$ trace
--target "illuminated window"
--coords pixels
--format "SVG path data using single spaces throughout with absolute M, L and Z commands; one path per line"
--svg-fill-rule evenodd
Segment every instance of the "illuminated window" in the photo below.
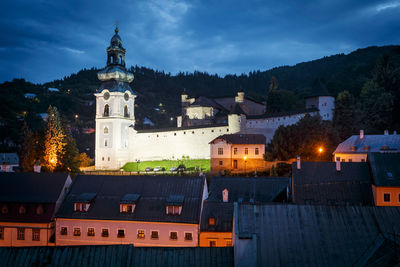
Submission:
M 82 203 L 76 202 L 78 203 L 74 203 L 74 211 L 77 212 L 87 212 L 90 206 L 90 204 L 86 203 Z
M 237 155 L 238 153 L 238 148 L 234 148 L 234 155 Z
M 248 152 L 248 148 L 245 148 L 245 153 L 247 156 Z
M 108 237 L 109 235 L 109 230 L 104 228 L 102 230 L 102 237 Z
M 216 221 L 215 218 L 211 217 L 208 219 L 208 224 L 211 225 L 215 225 Z
M 177 240 L 178 238 L 177 232 L 170 232 L 170 240 Z
M 17 239 L 20 240 L 25 240 L 25 228 L 18 228 L 17 231 Z
M 0 240 L 4 240 L 4 227 L 0 227 Z
M 61 229 L 60 234 L 63 235 L 67 235 L 68 232 L 67 227 L 61 227 Z
M 94 228 L 88 228 L 87 235 L 88 236 L 95 236 L 95 232 Z
M 223 155 L 223 148 L 218 148 L 218 155 Z
M 259 155 L 259 148 L 255 148 L 255 155 Z
M 77 236 L 81 236 L 81 232 L 80 228 L 74 228 L 74 234 L 72 235 Z
M 151 234 L 151 238 L 154 239 L 158 239 L 159 237 L 159 232 L 157 231 L 152 231 Z
M 108 127 L 104 127 L 104 134 L 108 134 L 109 132 L 109 131 Z
M 125 230 L 123 229 L 118 229 L 118 232 L 117 237 L 120 238 L 124 238 L 125 236 Z
M 384 196 L 384 202 L 390 202 L 390 194 L 389 193 L 385 193 Z
M 123 213 L 132 213 L 134 212 L 135 204 L 120 204 L 120 212 Z
M 26 212 L 26 210 L 24 206 L 22 204 L 19 208 L 19 214 L 25 214 Z
M 137 233 L 137 238 L 140 239 L 144 239 L 145 237 L 145 231 L 143 230 L 138 230 Z
M 193 240 L 192 233 L 185 233 L 185 240 L 188 241 L 192 241 Z
M 169 205 L 167 207 L 167 214 L 172 215 L 180 215 L 181 209 L 183 207 L 179 206 L 175 206 Z
M 40 241 L 40 229 L 32 229 L 32 241 Z
M 216 247 L 216 241 L 215 240 L 211 240 L 209 241 L 210 247 Z
M 226 239 L 226 247 L 232 247 L 232 240 L 230 239 Z
M 42 215 L 44 212 L 43 206 L 41 205 L 39 205 L 36 209 L 36 214 L 38 215 Z

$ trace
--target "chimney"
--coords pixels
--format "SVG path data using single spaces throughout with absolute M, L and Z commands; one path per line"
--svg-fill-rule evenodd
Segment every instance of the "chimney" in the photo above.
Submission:
M 385 130 L 384 133 L 384 135 L 389 135 L 389 131 L 387 130 Z
M 222 192 L 223 202 L 228 202 L 228 196 L 229 194 L 228 189 L 225 188 Z
M 40 161 L 39 160 L 35 162 L 34 167 L 34 172 L 39 173 L 41 172 L 41 168 Z
M 300 170 L 301 168 L 301 163 L 300 156 L 297 156 L 297 169 Z
M 364 137 L 364 130 L 360 130 L 360 139 L 363 139 Z
M 336 169 L 339 173 L 341 170 L 341 166 L 340 157 L 337 157 L 336 160 Z

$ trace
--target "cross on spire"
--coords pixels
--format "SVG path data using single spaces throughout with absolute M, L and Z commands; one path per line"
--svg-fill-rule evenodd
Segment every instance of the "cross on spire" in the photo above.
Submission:
M 118 19 L 115 24 L 115 33 L 117 34 L 119 30 L 118 27 Z

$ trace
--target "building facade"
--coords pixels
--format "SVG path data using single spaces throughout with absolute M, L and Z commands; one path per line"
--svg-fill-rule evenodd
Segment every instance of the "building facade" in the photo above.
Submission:
M 210 142 L 220 135 L 240 133 L 264 135 L 269 143 L 277 127 L 294 124 L 307 114 L 314 115 L 320 114 L 323 119 L 331 120 L 334 106 L 334 98 L 330 96 L 314 96 L 307 99 L 305 110 L 300 112 L 291 112 L 279 114 L 265 114 L 265 104 L 248 97 L 241 90 L 235 97 L 209 98 L 205 97 L 191 98 L 184 92 L 181 97 L 181 104 L 182 114 L 177 119 L 177 127 L 164 129 L 141 130 L 135 129 L 134 105 L 136 96 L 129 85 L 134 79 L 133 74 L 127 71 L 125 67 L 125 50 L 122 45 L 122 41 L 116 28 L 115 33 L 107 50 L 107 66 L 97 74 L 102 83 L 96 94 L 96 132 L 95 165 L 96 169 L 119 169 L 129 162 L 150 160 L 177 159 L 187 156 L 193 159 L 210 159 Z

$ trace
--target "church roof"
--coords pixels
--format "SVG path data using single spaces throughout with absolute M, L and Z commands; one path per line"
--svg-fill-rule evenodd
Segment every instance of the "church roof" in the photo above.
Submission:
M 97 91 L 99 93 L 106 89 L 110 91 L 111 92 L 119 92 L 123 93 L 127 91 L 131 92 L 134 96 L 135 95 L 130 86 L 129 84 L 130 83 L 117 81 L 113 79 L 102 83 L 100 87 Z

